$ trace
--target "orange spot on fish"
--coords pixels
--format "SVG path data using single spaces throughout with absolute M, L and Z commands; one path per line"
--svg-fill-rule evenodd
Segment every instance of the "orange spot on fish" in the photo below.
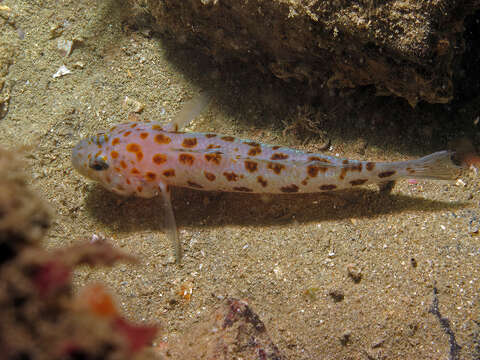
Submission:
M 179 161 L 184 164 L 189 166 L 193 165 L 194 161 L 194 157 L 192 155 L 184 153 L 183 153 L 179 155 Z
M 122 160 L 120 163 L 120 166 L 124 169 L 128 168 L 127 167 L 127 163 L 126 165 L 125 161 Z
M 166 155 L 162 154 L 155 154 L 152 159 L 152 160 L 155 164 L 160 165 L 166 162 L 167 160 L 167 159 Z
M 354 180 L 350 181 L 350 183 L 352 186 L 356 186 L 365 184 L 368 180 L 369 179 L 356 179 L 358 180 Z
M 205 134 L 205 137 L 208 138 L 212 138 L 217 136 L 217 134 L 209 133 L 210 134 Z
M 236 139 L 234 137 L 230 136 L 225 136 L 221 137 L 221 140 L 228 142 L 232 142 Z
M 263 186 L 261 187 L 266 187 L 268 184 L 266 180 L 261 176 L 258 176 L 257 178 L 257 182 L 258 182 Z
M 294 193 L 299 191 L 299 189 L 297 185 L 293 184 L 286 186 L 280 188 L 281 191 L 287 193 Z
M 138 169 L 134 168 L 131 170 L 131 173 L 136 175 L 141 173 L 140 172 Z
M 261 154 L 262 151 L 260 147 L 255 147 L 251 148 L 248 152 L 248 155 L 251 156 L 255 156 L 259 154 Z
M 148 181 L 154 181 L 156 178 L 156 174 L 152 172 L 146 172 L 145 177 Z
M 118 138 L 114 138 L 112 142 L 112 145 L 117 145 L 120 141 L 120 139 Z
M 366 164 L 366 168 L 368 171 L 372 171 L 375 167 L 375 163 L 371 162 L 367 162 Z
M 246 160 L 244 164 L 245 164 L 245 166 L 246 170 L 253 173 L 253 172 L 257 171 L 258 165 L 256 162 L 252 161 Z
M 218 153 L 206 154 L 205 153 L 205 158 L 207 162 L 212 162 L 218 165 L 219 163 L 220 165 L 221 157 L 221 153 L 217 152 Z
M 140 138 L 145 139 L 147 138 L 149 134 L 147 132 L 143 132 L 140 134 Z
M 131 131 L 128 131 L 122 134 L 124 135 L 122 136 L 126 137 L 130 135 L 131 133 Z
M 382 172 L 378 174 L 378 177 L 382 178 L 389 177 L 395 174 L 397 172 L 392 170 L 393 171 L 388 171 Z
M 279 175 L 281 172 L 285 167 L 285 165 L 277 163 L 272 163 L 270 162 L 267 166 L 268 169 L 272 170 L 275 174 Z
M 193 148 L 197 146 L 197 139 L 195 138 L 185 138 L 182 143 L 182 146 L 188 148 Z
M 281 153 L 275 153 L 271 156 L 271 160 L 284 160 L 289 158 L 289 155 Z
M 175 175 L 175 170 L 173 169 L 167 169 L 169 170 L 165 170 L 163 173 L 164 176 L 167 177 L 174 177 Z
M 207 180 L 212 181 L 214 181 L 216 178 L 216 176 L 212 173 L 204 171 L 204 174 L 207 179 Z
M 140 145 L 139 145 L 135 143 L 131 143 L 126 146 L 126 150 L 130 152 L 134 152 L 135 153 L 140 151 L 141 149 Z
M 158 131 L 162 131 L 163 130 L 161 126 L 157 124 L 156 125 L 152 125 L 151 129 Z
M 331 161 L 329 159 L 317 156 L 311 156 L 307 159 L 310 161 L 317 161 L 327 163 L 331 163 Z
M 119 154 L 117 151 L 112 151 L 111 154 L 110 154 L 113 159 L 114 159 L 118 158 Z
M 207 149 L 214 149 L 221 148 L 221 145 L 211 144 L 210 143 L 207 147 Z
M 223 174 L 227 180 L 228 181 L 237 181 L 238 179 L 238 175 L 236 173 L 232 172 L 224 172 Z
M 171 138 L 162 134 L 158 134 L 156 135 L 155 136 L 155 142 L 157 142 L 159 144 L 167 144 L 171 142 Z

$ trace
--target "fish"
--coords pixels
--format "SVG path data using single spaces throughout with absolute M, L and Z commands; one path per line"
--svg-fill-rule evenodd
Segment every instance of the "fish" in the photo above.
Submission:
M 437 152 L 414 160 L 391 162 L 381 162 L 354 160 L 317 153 L 305 152 L 284 146 L 270 145 L 211 132 L 201 133 L 179 131 L 178 120 L 166 125 L 158 122 L 137 121 L 114 126 L 107 131 L 80 141 L 72 151 L 72 165 L 80 174 L 99 183 L 108 190 L 123 196 L 136 196 L 146 198 L 158 196 L 162 198 L 165 210 L 166 232 L 174 245 L 177 263 L 181 260 L 182 252 L 171 201 L 170 186 L 183 187 L 198 190 L 261 194 L 290 194 L 313 193 L 356 188 L 363 185 L 378 184 L 390 189 L 396 180 L 403 179 L 453 180 L 457 178 L 459 167 L 453 161 L 454 152 L 447 150 Z M 204 102 L 197 100 L 195 105 L 197 113 Z

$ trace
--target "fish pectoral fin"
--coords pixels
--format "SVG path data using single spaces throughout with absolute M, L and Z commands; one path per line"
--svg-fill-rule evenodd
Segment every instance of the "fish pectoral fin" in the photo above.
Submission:
M 162 200 L 164 209 L 165 227 L 166 232 L 167 236 L 170 240 L 173 246 L 175 255 L 176 262 L 178 265 L 181 261 L 183 253 L 181 242 L 179 237 L 173 208 L 171 200 L 171 195 L 170 190 L 167 184 L 163 183 L 159 183 L 158 185 L 160 192 L 160 196 Z

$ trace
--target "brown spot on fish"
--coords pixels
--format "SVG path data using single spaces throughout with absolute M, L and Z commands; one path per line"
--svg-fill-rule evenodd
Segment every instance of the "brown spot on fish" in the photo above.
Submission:
M 294 193 L 299 191 L 299 189 L 297 185 L 293 184 L 286 186 L 280 188 L 281 191 L 287 193 Z
M 194 182 L 189 180 L 190 181 L 187 181 L 188 186 L 199 189 L 201 189 L 204 187 Z
M 409 174 L 414 174 L 415 172 L 415 170 L 409 167 L 407 167 L 406 170 L 407 170 Z
M 257 182 L 258 182 L 263 186 L 261 187 L 266 187 L 268 184 L 266 180 L 261 176 L 258 176 L 257 178 Z
M 112 142 L 113 147 L 115 145 L 117 145 L 120 141 L 120 139 L 118 138 L 114 138 Z
M 352 186 L 356 186 L 365 184 L 368 180 L 369 179 L 358 179 L 350 181 L 350 183 Z
M 164 176 L 167 177 L 174 177 L 175 175 L 175 170 L 173 169 L 167 169 L 169 170 L 165 170 L 163 173 Z
M 342 162 L 342 164 L 348 164 L 349 163 L 348 159 L 344 159 Z
M 117 172 L 121 172 L 122 170 L 120 168 L 116 167 L 114 167 L 114 170 Z
M 111 151 L 110 156 L 111 154 L 112 159 L 114 159 L 118 158 L 119 154 L 117 151 Z
M 250 141 L 244 141 L 243 143 L 252 147 L 260 147 L 260 144 L 256 142 Z
M 366 168 L 368 171 L 372 171 L 375 167 L 375 163 L 371 162 L 367 162 L 366 164 Z
M 109 131 L 111 132 L 116 131 L 114 130 L 118 127 L 116 126 L 112 126 L 114 127 L 111 127 Z
M 232 172 L 224 172 L 223 174 L 227 180 L 228 181 L 237 181 L 238 179 L 238 175 L 236 173 Z
M 160 165 L 166 162 L 167 160 L 167 159 L 166 155 L 162 154 L 155 154 L 152 159 L 152 160 L 155 164 Z
M 192 155 L 184 153 L 183 153 L 179 155 L 179 161 L 184 164 L 189 166 L 193 165 L 194 161 L 194 157 Z
M 210 143 L 207 147 L 207 149 L 214 149 L 221 148 L 221 145 L 211 144 Z
M 131 182 L 127 177 L 126 182 L 129 186 L 131 183 Z
M 137 190 L 138 192 L 142 192 L 143 191 L 143 187 L 141 186 L 137 186 Z
M 161 131 L 163 130 L 161 126 L 159 125 L 152 125 L 152 130 Z
M 131 173 L 136 175 L 141 173 L 140 172 L 138 169 L 134 168 L 131 170 Z
M 189 148 L 193 148 L 197 146 L 197 139 L 195 138 L 185 138 L 182 144 L 183 147 Z
M 130 135 L 131 133 L 131 131 L 125 131 L 127 132 L 123 133 L 123 136 L 126 137 Z
M 137 123 L 135 123 L 131 125 L 130 124 L 130 128 L 135 128 L 137 125 Z
M 279 175 L 281 172 L 285 167 L 285 165 L 277 163 L 274 163 L 270 162 L 267 166 L 268 169 L 272 170 L 275 174 Z
M 228 142 L 232 142 L 236 139 L 234 137 L 230 136 L 225 136 L 221 137 L 221 140 Z
M 356 171 L 360 172 L 362 171 L 362 167 L 363 167 L 361 162 L 356 163 L 350 165 L 352 166 L 349 166 L 349 169 L 352 171 Z
M 255 156 L 259 154 L 261 154 L 262 151 L 260 147 L 259 146 L 257 147 L 253 147 L 248 151 L 248 155 L 251 156 Z
M 310 161 L 317 161 L 327 163 L 331 163 L 331 161 L 329 159 L 317 156 L 311 156 L 307 159 Z
M 337 186 L 333 184 L 328 184 L 330 185 L 322 185 L 320 186 L 320 190 L 327 191 L 333 190 L 337 188 Z
M 139 145 L 135 143 L 131 143 L 127 145 L 126 148 L 127 151 L 136 153 L 137 152 L 141 151 L 141 149 L 140 145 Z
M 328 170 L 327 169 L 326 167 L 317 166 L 313 165 L 309 165 L 307 168 L 307 172 L 310 177 L 316 177 L 320 171 L 323 173 L 324 173 Z
M 171 138 L 162 134 L 158 134 L 156 135 L 155 136 L 155 142 L 157 142 L 159 144 L 167 144 L 171 142 Z
M 339 177 L 340 180 L 344 180 L 344 179 L 346 175 L 348 170 L 346 169 L 348 168 L 341 168 L 341 171 Z
M 140 135 L 140 137 L 143 139 L 145 139 L 150 135 L 146 132 L 142 132 Z
M 207 179 L 207 180 L 212 181 L 214 181 L 216 178 L 216 176 L 212 173 L 205 171 L 204 170 L 204 174 Z
M 277 150 L 282 147 L 280 146 L 274 146 L 273 145 L 272 150 Z
M 206 136 L 204 137 L 208 138 L 212 138 L 217 136 L 217 134 L 209 133 L 204 135 Z
M 143 159 L 143 153 L 140 151 L 139 150 L 136 154 L 137 160 L 140 161 Z
M 221 154 L 220 152 L 216 152 L 218 153 L 205 154 L 205 157 L 206 161 L 215 163 L 216 165 L 220 164 L 221 158 Z
M 108 175 L 106 178 L 106 182 L 109 183 L 111 183 L 111 179 Z
M 249 188 L 245 187 L 234 187 L 233 190 L 241 192 L 253 192 L 253 190 Z
M 244 164 L 245 164 L 245 166 L 246 170 L 252 173 L 256 171 L 257 171 L 258 165 L 256 162 L 248 160 L 246 160 Z
M 126 165 L 125 161 L 121 160 L 123 161 L 120 161 L 120 166 L 124 169 L 128 168 L 127 167 L 127 163 Z
M 397 172 L 392 170 L 393 171 L 388 171 L 382 172 L 378 174 L 378 177 L 382 178 L 389 177 L 395 174 Z
M 145 176 L 146 180 L 150 181 L 154 181 L 156 178 L 156 174 L 152 172 L 146 172 Z
M 271 156 L 271 160 L 284 160 L 289 158 L 289 155 L 281 153 L 275 153 Z

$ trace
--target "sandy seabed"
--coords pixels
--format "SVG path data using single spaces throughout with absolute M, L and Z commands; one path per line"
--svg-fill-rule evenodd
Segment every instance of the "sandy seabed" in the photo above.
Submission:
M 183 189 L 174 189 L 174 206 L 185 252 L 182 266 L 174 264 L 171 245 L 163 230 L 163 213 L 160 200 L 122 199 L 87 181 L 74 171 L 70 162 L 71 149 L 79 139 L 125 121 L 138 102 L 145 105 L 139 119 L 166 121 L 202 88 L 211 91 L 213 100 L 206 112 L 188 128 L 192 131 L 210 131 L 318 152 L 325 145 L 323 136 L 332 140 L 326 154 L 359 159 L 395 161 L 412 158 L 441 149 L 445 139 L 461 136 L 449 126 L 435 125 L 432 134 L 432 125 L 419 125 L 418 133 L 414 128 L 417 110 L 406 110 L 406 127 L 362 124 L 365 112 L 340 123 L 326 113 L 321 139 L 315 135 L 308 141 L 300 141 L 287 130 L 293 115 L 306 116 L 297 102 L 291 105 L 294 111 L 283 115 L 272 107 L 286 99 L 280 86 L 242 80 L 244 69 L 229 74 L 179 44 L 131 27 L 123 8 L 114 1 L 0 1 L 0 5 L 10 8 L 0 12 L 0 75 L 6 81 L 1 95 L 9 97 L 7 114 L 0 121 L 0 144 L 7 149 L 23 152 L 31 185 L 52 207 L 55 221 L 44 243 L 47 248 L 61 247 L 100 235 L 109 238 L 111 243 L 141 260 L 138 265 L 122 264 L 109 269 L 82 268 L 74 274 L 75 287 L 102 280 L 115 294 L 122 311 L 133 321 L 160 322 L 163 327 L 159 340 L 166 341 L 187 331 L 228 296 L 246 300 L 263 320 L 274 342 L 287 359 L 444 359 L 449 358 L 476 359 L 480 357 L 479 299 L 480 249 L 478 230 L 480 223 L 478 180 L 473 171 L 466 172 L 458 184 L 427 182 L 399 182 L 390 195 L 382 195 L 373 187 L 355 191 L 304 196 L 268 196 L 209 193 Z M 66 57 L 58 48 L 59 40 L 73 40 L 73 52 Z M 52 78 L 63 64 L 72 73 Z M 439 313 L 448 320 L 450 336 L 441 322 Z

